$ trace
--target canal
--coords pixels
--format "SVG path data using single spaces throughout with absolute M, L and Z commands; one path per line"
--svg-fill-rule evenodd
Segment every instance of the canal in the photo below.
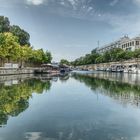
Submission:
M 0 140 L 140 140 L 140 83 L 138 75 L 121 74 L 109 73 L 86 73 L 73 73 L 72 74 L 58 77 L 58 76 L 49 77 L 43 76 L 34 76 L 29 78 L 15 80 L 5 81 L 0 82 Z

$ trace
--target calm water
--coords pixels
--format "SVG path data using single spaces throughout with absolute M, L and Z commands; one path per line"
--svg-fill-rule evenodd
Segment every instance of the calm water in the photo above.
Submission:
M 91 74 L 81 73 L 79 74 L 72 74 L 68 76 L 48 78 L 44 77 L 40 80 L 38 78 L 25 80 L 21 79 L 12 81 L 1 82 L 0 87 L 0 140 L 140 140 L 140 77 L 136 75 L 126 75 L 103 73 Z

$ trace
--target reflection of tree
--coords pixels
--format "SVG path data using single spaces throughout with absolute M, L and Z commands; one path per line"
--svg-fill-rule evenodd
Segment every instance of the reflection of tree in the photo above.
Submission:
M 43 83 L 41 81 L 37 80 L 33 79 L 35 80 L 27 80 L 19 84 L 20 85 L 4 86 L 2 83 L 0 86 L 0 119 L 0 125 L 3 125 L 7 123 L 8 117 L 9 116 L 16 116 L 20 113 L 27 109 L 29 105 L 28 99 L 29 100 L 30 96 L 31 97 L 33 92 L 40 94 L 43 93 L 43 90 L 47 91 L 48 90 L 49 90 L 51 85 L 50 81 Z
M 131 104 L 136 106 L 140 106 L 140 86 L 136 85 L 131 85 L 129 84 L 116 81 L 110 81 L 105 79 L 101 79 L 96 77 L 96 78 L 92 76 L 88 75 L 74 74 L 73 76 L 75 79 L 81 81 L 79 82 L 83 82 L 89 87 L 93 90 L 95 91 L 97 91 L 95 90 L 100 91 L 101 94 L 105 94 L 119 101 L 123 104 L 131 103 Z

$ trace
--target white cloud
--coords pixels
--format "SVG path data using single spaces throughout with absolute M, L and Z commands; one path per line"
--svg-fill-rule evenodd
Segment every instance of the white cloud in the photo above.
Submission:
M 106 14 L 102 15 L 102 16 L 100 20 L 104 22 L 106 22 L 112 26 L 112 32 L 127 34 L 132 35 L 132 36 L 138 34 L 140 34 L 140 15 L 138 14 L 125 15 L 126 16 L 122 15 L 123 16 L 109 14 Z
M 135 2 L 140 4 L 140 0 L 132 0 Z
M 113 0 L 110 4 L 110 6 L 114 6 L 120 1 L 118 0 Z
M 68 0 L 71 4 L 72 5 L 74 6 L 77 2 L 77 0 Z
M 32 5 L 39 5 L 44 3 L 44 0 L 26 0 L 27 4 Z
M 135 5 L 140 6 L 140 0 L 133 0 L 134 4 L 137 4 Z

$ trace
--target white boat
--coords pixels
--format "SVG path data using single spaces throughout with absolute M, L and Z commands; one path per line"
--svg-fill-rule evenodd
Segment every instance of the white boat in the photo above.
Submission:
M 111 68 L 106 68 L 107 73 L 108 72 L 111 72 Z
M 137 69 L 137 73 L 140 74 L 140 69 Z
M 123 71 L 124 73 L 128 73 L 129 72 L 127 68 L 126 67 Z
M 135 67 L 130 68 L 132 69 L 132 73 L 134 74 L 137 74 L 137 68 Z
M 128 69 L 128 72 L 133 74 L 137 74 L 138 72 L 137 65 L 130 65 Z

